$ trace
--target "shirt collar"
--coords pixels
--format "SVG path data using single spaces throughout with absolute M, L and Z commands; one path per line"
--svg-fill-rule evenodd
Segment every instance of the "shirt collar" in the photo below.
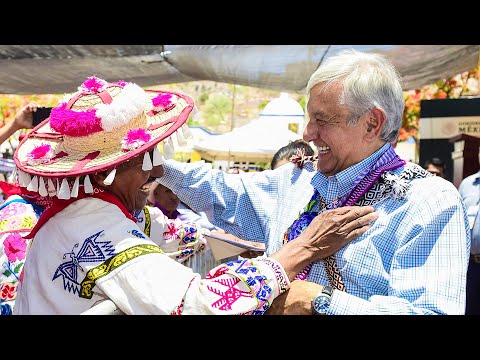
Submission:
M 379 149 L 371 155 L 358 163 L 330 177 L 335 178 L 339 188 L 339 193 L 342 194 L 350 192 L 353 186 L 358 175 L 364 171 L 373 167 L 374 165 L 382 155 L 384 153 L 389 149 L 391 145 L 390 143 L 386 143 Z M 314 179 L 314 185 L 320 192 L 319 186 L 317 185 L 328 183 L 328 177 L 320 172 L 314 176 L 318 179 L 315 181 Z
M 480 170 L 478 173 L 477 171 L 476 177 L 473 182 L 473 185 L 479 185 L 480 183 Z

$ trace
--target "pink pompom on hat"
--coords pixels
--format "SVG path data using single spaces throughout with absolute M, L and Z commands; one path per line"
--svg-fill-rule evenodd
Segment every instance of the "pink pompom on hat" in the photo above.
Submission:
M 185 145 L 185 139 L 192 135 L 186 123 L 194 107 L 193 99 L 177 92 L 158 90 L 145 90 L 136 84 L 129 82 L 121 81 L 110 83 L 100 78 L 93 76 L 86 79 L 74 94 L 67 94 L 57 106 L 53 108 L 49 117 L 30 132 L 21 140 L 14 154 L 16 171 L 13 176 L 18 185 L 43 196 L 57 196 L 60 200 L 78 196 L 79 186 L 83 186 L 85 193 L 92 193 L 93 189 L 88 175 L 103 170 L 112 169 L 104 182 L 108 186 L 114 181 L 116 166 L 144 153 L 143 169 L 147 171 L 169 159 L 174 157 L 174 142 L 179 145 Z M 153 157 L 148 153 L 153 149 Z

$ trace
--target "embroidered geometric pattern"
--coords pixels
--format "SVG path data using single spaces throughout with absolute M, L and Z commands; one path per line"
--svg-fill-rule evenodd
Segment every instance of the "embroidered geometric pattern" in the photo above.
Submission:
M 274 269 L 276 278 L 278 283 L 279 283 L 279 291 L 278 295 L 282 294 L 283 293 L 288 289 L 289 283 L 288 278 L 285 278 L 283 272 L 278 264 L 274 262 L 267 258 L 260 259 L 260 260 L 268 264 Z
M 179 245 L 178 249 L 181 253 L 175 258 L 180 259 L 186 258 L 194 253 L 194 248 L 197 244 L 199 235 L 196 227 L 194 224 L 182 223 L 179 229 L 178 234 L 180 237 Z M 174 223 L 177 224 L 177 222 Z
M 81 289 L 79 297 L 90 299 L 93 295 L 92 289 L 95 285 L 96 280 L 109 274 L 109 273 L 123 265 L 129 261 L 143 255 L 154 253 L 164 253 L 158 246 L 150 244 L 140 244 L 127 249 L 110 258 L 101 264 L 89 270 L 80 285 Z
M 149 237 L 150 237 L 151 225 L 151 218 L 150 213 L 147 207 L 145 205 L 144 209 L 145 217 L 145 226 L 144 233 Z
M 213 293 L 220 296 L 218 300 L 211 304 L 212 307 L 227 311 L 232 309 L 233 304 L 242 297 L 257 298 L 256 310 L 244 313 L 250 315 L 262 315 L 269 307 L 267 300 L 272 290 L 266 283 L 266 276 L 259 274 L 258 268 L 252 264 L 251 259 L 241 259 L 243 260 L 228 261 L 207 273 L 206 279 L 215 278 L 214 283 L 223 286 L 220 288 L 208 285 L 207 289 Z M 236 278 L 223 278 L 220 276 L 229 272 L 236 273 Z M 246 285 L 248 290 L 242 290 L 237 285 Z
M 80 263 L 87 263 L 103 261 L 109 257 L 115 255 L 114 246 L 108 241 L 99 241 L 98 238 L 104 236 L 103 230 L 86 239 L 77 254 L 73 250 L 69 253 L 64 254 L 63 259 L 65 259 L 69 256 L 70 260 L 60 265 L 56 270 L 53 276 L 52 281 L 59 277 L 62 277 L 64 289 L 75 294 L 79 293 L 80 291 L 78 280 L 78 270 L 85 272 Z M 74 245 L 74 249 L 80 245 L 78 243 Z

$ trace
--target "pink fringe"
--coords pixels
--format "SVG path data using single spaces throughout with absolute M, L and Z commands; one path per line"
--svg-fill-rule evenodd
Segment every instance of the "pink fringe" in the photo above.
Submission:
M 78 89 L 84 94 L 95 94 L 103 91 L 106 87 L 108 83 L 104 80 L 93 76 L 86 79 L 83 83 Z
M 152 99 L 152 103 L 156 111 L 157 110 L 164 110 L 170 106 L 172 94 L 159 94 L 159 95 L 155 97 Z
M 101 126 L 101 119 L 96 117 L 96 110 L 94 109 L 78 112 L 72 110 L 66 109 L 66 103 L 62 103 L 61 105 L 52 109 L 50 117 L 50 125 L 52 129 L 64 135 L 75 137 L 86 136 L 103 130 Z
M 50 152 L 51 148 L 52 147 L 48 144 L 44 144 L 34 148 L 27 156 L 28 158 L 33 160 L 37 160 L 42 158 Z

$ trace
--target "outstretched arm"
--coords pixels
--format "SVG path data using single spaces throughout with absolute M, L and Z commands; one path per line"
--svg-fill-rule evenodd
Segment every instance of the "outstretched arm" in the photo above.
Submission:
M 0 129 L 0 145 L 4 142 L 18 130 L 23 129 L 31 129 L 33 126 L 33 112 L 35 112 L 39 106 L 39 105 L 31 101 L 30 103 L 22 107 L 17 113 L 13 121 L 11 121 L 1 128 Z

